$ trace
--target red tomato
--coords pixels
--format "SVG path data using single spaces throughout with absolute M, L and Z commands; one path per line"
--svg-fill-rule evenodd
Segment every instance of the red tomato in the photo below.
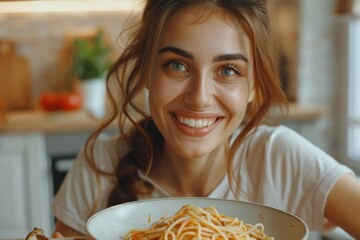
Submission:
M 41 96 L 40 100 L 40 104 L 41 108 L 47 111 L 71 111 L 79 109 L 81 106 L 82 100 L 80 94 L 76 92 L 67 92 L 65 91 L 57 93 L 48 91 L 49 92 L 44 92 Z
M 56 93 L 52 92 L 45 92 L 41 95 L 40 102 L 40 106 L 45 110 L 49 111 L 53 111 L 58 109 L 58 98 Z
M 58 100 L 58 109 L 60 110 L 67 111 L 71 111 L 79 109 L 81 106 L 82 101 L 80 94 L 76 92 L 60 92 L 57 97 L 58 97 L 57 102 Z

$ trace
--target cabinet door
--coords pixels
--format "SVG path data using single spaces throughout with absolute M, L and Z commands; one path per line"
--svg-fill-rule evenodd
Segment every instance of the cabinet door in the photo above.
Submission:
M 24 156 L 24 153 L 21 148 L 18 150 L 10 150 L 2 148 L 0 152 L 0 225 L 0 237 L 14 237 L 25 236 L 29 229 L 28 222 L 29 218 L 27 210 L 26 201 L 27 182 L 26 180 L 27 176 L 25 174 L 26 164 Z
M 48 235 L 50 232 L 50 222 L 49 193 L 48 186 L 49 176 L 47 164 L 45 142 L 44 135 L 33 133 L 31 134 L 16 134 L 0 135 L 0 239 L 19 238 L 24 238 L 35 227 L 42 228 Z
M 28 177 L 27 182 L 28 186 L 27 197 L 28 201 L 27 204 L 28 208 L 27 211 L 30 217 L 30 231 L 35 227 L 42 228 L 47 236 L 51 234 L 51 225 L 50 202 L 51 197 L 49 191 L 49 184 L 52 182 L 51 177 L 50 168 L 47 161 L 45 138 L 44 134 L 38 133 L 23 135 L 24 147 L 26 158 L 27 166 L 25 175 Z

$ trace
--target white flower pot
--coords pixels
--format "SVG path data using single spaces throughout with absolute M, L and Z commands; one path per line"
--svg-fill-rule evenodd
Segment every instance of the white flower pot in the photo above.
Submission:
M 83 108 L 92 116 L 96 118 L 102 118 L 105 116 L 106 112 L 106 82 L 104 78 L 97 78 L 99 79 L 95 79 L 81 80 L 79 83 L 79 89 L 83 99 Z

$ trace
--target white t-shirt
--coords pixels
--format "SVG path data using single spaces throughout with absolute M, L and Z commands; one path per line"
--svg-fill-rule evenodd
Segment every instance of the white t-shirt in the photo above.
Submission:
M 235 199 L 260 203 L 287 211 L 294 214 L 303 219 L 311 230 L 324 231 L 324 207 L 327 196 L 336 181 L 346 173 L 354 173 L 347 167 L 342 165 L 298 134 L 285 126 L 271 127 L 263 125 L 252 131 L 246 138 L 235 154 L 234 163 L 234 170 L 235 176 L 239 181 L 241 191 L 234 194 L 230 191 L 227 175 L 207 197 L 218 198 Z M 85 159 L 83 151 L 81 151 L 64 181 L 59 191 L 53 200 L 51 208 L 54 215 L 66 224 L 80 232 L 85 233 L 85 225 L 97 196 L 97 191 L 95 174 Z M 95 149 L 95 159 L 102 170 L 113 173 L 116 168 L 116 161 L 130 149 L 126 144 L 117 139 L 102 139 L 97 142 Z M 102 177 L 101 182 L 101 194 L 100 203 L 96 211 L 104 209 L 110 192 L 114 187 L 116 183 L 115 177 Z M 149 198 L 172 197 L 157 184 L 143 175 L 139 171 L 140 176 L 151 182 L 155 186 L 155 190 Z M 239 129 L 234 133 L 233 138 L 238 135 L 241 130 Z

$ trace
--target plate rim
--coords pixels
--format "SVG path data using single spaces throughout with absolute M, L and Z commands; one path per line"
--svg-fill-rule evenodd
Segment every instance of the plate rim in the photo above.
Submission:
M 299 217 L 291 213 L 284 210 L 280 209 L 260 203 L 253 202 L 249 201 L 245 201 L 233 199 L 218 198 L 208 197 L 163 197 L 165 198 L 160 198 L 142 199 L 134 201 L 118 204 L 101 210 L 94 214 L 87 220 L 86 225 L 86 231 L 88 236 L 94 237 L 90 234 L 89 230 L 89 226 L 92 220 L 98 216 L 105 212 L 111 211 L 113 209 L 118 208 L 122 206 L 135 205 L 143 203 L 151 202 L 172 201 L 176 201 L 183 200 L 181 201 L 192 200 L 204 200 L 213 201 L 232 202 L 245 204 L 249 205 L 256 206 L 267 209 L 270 209 L 271 211 L 280 212 L 291 217 L 300 222 L 301 222 L 304 227 L 305 232 L 304 237 L 303 239 L 307 239 L 309 235 L 309 229 L 306 223 Z

